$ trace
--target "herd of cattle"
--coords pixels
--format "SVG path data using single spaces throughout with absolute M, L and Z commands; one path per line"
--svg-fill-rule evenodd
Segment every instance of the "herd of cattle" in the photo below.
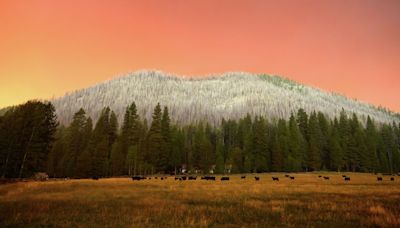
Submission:
M 132 180 L 137 181 L 148 179 L 153 179 L 151 178 L 163 180 L 168 178 L 167 176 L 157 177 L 158 176 L 152 177 L 138 176 L 134 176 L 133 175 Z M 196 180 L 199 178 L 196 176 L 190 176 L 182 175 L 180 176 L 176 176 L 175 175 L 174 180 L 184 181 L 189 180 Z M 216 181 L 218 177 L 214 176 L 201 176 L 200 178 L 201 180 Z M 219 178 L 222 181 L 229 181 L 231 177 L 227 176 L 223 176 Z M 296 179 L 294 178 L 296 177 L 287 174 L 286 173 L 285 178 L 292 180 Z M 318 178 L 322 178 L 324 180 L 330 180 L 330 176 L 325 176 L 319 175 Z M 343 175 L 342 176 L 344 181 L 346 181 L 346 182 L 351 180 L 349 176 Z M 279 177 L 275 176 L 272 176 L 272 181 L 279 181 Z M 259 181 L 261 177 L 257 176 L 253 176 L 255 181 Z M 378 181 L 383 181 L 383 177 L 378 175 L 377 180 Z M 240 177 L 242 180 L 248 178 L 246 177 L 248 176 L 244 175 Z M 395 179 L 394 177 L 390 177 L 390 181 L 394 181 Z

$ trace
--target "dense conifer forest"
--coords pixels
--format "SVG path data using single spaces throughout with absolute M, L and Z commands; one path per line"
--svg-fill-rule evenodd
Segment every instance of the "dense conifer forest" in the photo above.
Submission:
M 172 123 L 168 107 L 157 104 L 154 108 L 151 120 L 139 116 L 134 102 L 126 108 L 122 123 L 118 123 L 117 115 L 108 106 L 103 109 L 95 124 L 82 108 L 76 112 L 70 125 L 64 126 L 58 124 L 53 104 L 36 101 L 32 101 L 8 110 L 0 119 L 0 165 L 1 177 L 12 178 L 30 177 L 36 172 L 45 172 L 51 177 L 85 178 L 94 176 L 103 177 L 131 175 L 145 175 L 159 173 L 167 174 L 184 172 L 201 173 L 298 172 L 324 170 L 337 171 L 396 173 L 400 171 L 400 125 L 394 122 L 390 124 L 375 123 L 369 116 L 365 124 L 361 122 L 356 114 L 348 114 L 343 110 L 338 118 L 331 119 L 319 111 L 308 113 L 301 109 L 291 114 L 289 119 L 280 119 L 276 121 L 269 121 L 262 117 L 247 115 L 237 120 L 220 120 L 221 124 L 214 126 L 206 122 L 197 122 L 183 126 Z

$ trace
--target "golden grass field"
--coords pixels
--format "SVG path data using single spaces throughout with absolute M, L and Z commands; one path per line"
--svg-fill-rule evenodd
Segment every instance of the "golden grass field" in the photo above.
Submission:
M 126 178 L 115 178 L 95 180 L 75 180 L 36 182 L 23 182 L 0 185 L 0 227 L 16 226 L 23 227 L 55 226 L 60 227 L 120 227 L 189 226 L 252 226 L 273 227 L 277 226 L 300 227 L 348 227 L 371 226 L 400 227 L 400 177 L 396 177 L 395 181 L 389 181 L 390 176 L 384 176 L 384 182 L 377 182 L 376 175 L 355 173 L 323 173 L 292 174 L 297 179 L 293 180 L 285 178 L 283 173 L 277 174 L 262 174 L 260 181 L 256 182 L 251 174 L 245 180 L 241 180 L 239 175 L 233 175 L 228 182 L 199 180 L 191 181 L 175 181 L 172 176 L 165 180 L 156 179 L 136 181 Z M 351 182 L 344 182 L 342 174 L 350 176 Z M 280 182 L 273 182 L 270 176 L 279 176 Z M 318 175 L 330 176 L 329 182 L 318 177 Z

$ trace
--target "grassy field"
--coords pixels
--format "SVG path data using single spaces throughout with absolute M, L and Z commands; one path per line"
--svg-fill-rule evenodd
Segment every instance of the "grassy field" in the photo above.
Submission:
M 84 227 L 175 226 L 268 226 L 315 227 L 400 226 L 400 178 L 390 182 L 388 176 L 384 176 L 384 182 L 377 182 L 375 174 L 343 173 L 351 177 L 351 182 L 344 182 L 342 174 L 330 173 L 295 174 L 295 180 L 288 179 L 282 174 L 261 174 L 261 181 L 255 182 L 252 174 L 242 181 L 238 175 L 232 176 L 228 182 L 199 180 L 191 181 L 175 181 L 172 176 L 165 180 L 150 180 L 136 181 L 126 178 L 115 178 L 95 180 L 75 180 L 36 182 L 24 182 L 0 185 L 0 227 L 31 226 Z M 280 182 L 273 182 L 270 176 L 280 176 Z M 317 175 L 329 176 L 330 180 L 324 180 Z

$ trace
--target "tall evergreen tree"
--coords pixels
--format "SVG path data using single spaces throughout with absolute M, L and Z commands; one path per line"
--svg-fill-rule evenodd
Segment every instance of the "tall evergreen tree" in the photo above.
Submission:
M 158 103 L 155 108 L 153 113 L 151 126 L 150 127 L 147 138 L 148 144 L 148 148 L 150 163 L 155 167 L 157 171 L 164 171 L 166 167 L 166 162 L 162 156 L 161 154 L 163 149 L 164 142 L 163 137 L 161 133 L 161 122 L 162 114 L 160 104 Z
M 331 160 L 330 157 L 328 145 L 328 141 L 330 133 L 330 126 L 329 122 L 325 116 L 322 112 L 318 112 L 318 122 L 321 133 L 320 143 L 321 143 L 320 147 L 321 151 L 321 164 L 324 169 L 330 169 L 331 164 L 330 163 Z
M 268 143 L 267 126 L 263 117 L 256 117 L 254 121 L 253 130 L 254 128 L 253 141 L 253 160 L 252 165 L 254 173 L 255 172 L 264 172 L 268 171 L 270 167 L 269 167 L 268 163 L 271 161 L 269 152 L 268 147 Z
M 159 157 L 159 165 L 164 168 L 162 168 L 163 170 L 168 171 L 172 171 L 173 169 L 169 159 L 170 159 L 171 155 L 171 136 L 170 123 L 170 119 L 168 109 L 169 108 L 165 106 L 162 114 L 161 125 L 161 133 L 163 141 Z
M 349 121 L 347 115 L 343 109 L 341 110 L 339 121 L 339 129 L 340 141 L 340 145 L 342 152 L 346 171 L 350 171 L 349 160 L 350 155 L 349 154 L 349 146 L 350 142 L 351 132 Z
M 87 120 L 85 111 L 81 108 L 78 112 L 75 113 L 72 121 L 70 125 L 66 130 L 65 143 L 66 149 L 65 147 L 66 152 L 61 159 L 61 163 L 63 171 L 63 176 L 73 177 L 77 175 L 76 171 L 77 159 L 86 148 L 87 147 L 89 138 L 88 137 Z
M 321 142 L 322 134 L 319 125 L 316 113 L 314 111 L 310 116 L 308 126 L 308 139 L 309 147 L 307 159 L 307 163 L 308 171 L 312 171 L 319 170 L 321 167 Z
M 289 120 L 288 133 L 288 147 L 287 166 L 287 170 L 290 171 L 300 171 L 303 169 L 301 168 L 305 166 L 305 156 L 307 148 L 307 145 L 305 140 L 303 136 L 300 131 L 293 113 L 292 113 Z
M 344 160 L 343 153 L 342 149 L 340 145 L 339 124 L 339 123 L 336 117 L 333 122 L 329 138 L 328 139 L 328 149 L 329 153 L 330 165 L 331 170 L 334 170 L 340 172 L 342 169 L 344 165 Z
M 91 140 L 89 144 L 90 152 L 92 159 L 91 170 L 90 174 L 94 176 L 102 177 L 108 175 L 109 167 L 109 158 L 111 151 L 112 142 L 115 138 L 113 131 L 115 130 L 115 123 L 113 119 L 112 128 L 110 122 L 110 113 L 111 111 L 109 107 L 103 108 L 103 110 L 97 122 L 93 132 Z
M 367 118 L 365 133 L 366 131 L 366 138 L 365 142 L 366 144 L 366 152 L 367 162 L 365 165 L 367 170 L 371 172 L 374 172 L 378 170 L 379 163 L 378 162 L 377 153 L 378 137 L 377 130 L 375 125 L 369 116 Z

